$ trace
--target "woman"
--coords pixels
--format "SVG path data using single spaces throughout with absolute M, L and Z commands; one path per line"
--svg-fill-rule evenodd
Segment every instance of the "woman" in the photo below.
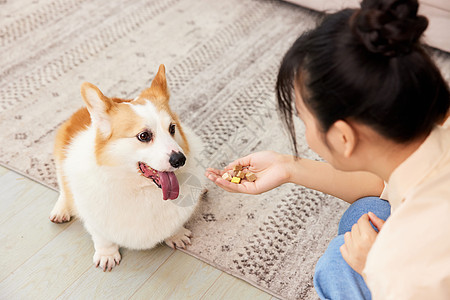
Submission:
M 359 10 L 344 10 L 326 17 L 318 27 L 302 35 L 287 52 L 280 67 L 277 84 L 277 95 L 279 108 L 292 138 L 294 149 L 297 155 L 293 113 L 294 109 L 305 125 L 305 135 L 309 146 L 327 162 L 319 162 L 271 152 L 258 152 L 236 160 L 223 170 L 208 169 L 205 176 L 227 191 L 254 194 L 263 193 L 289 181 L 336 196 L 352 204 L 342 217 L 338 234 L 317 264 L 314 279 L 315 287 L 321 299 L 446 299 L 450 298 L 450 223 L 447 217 L 450 213 L 450 129 L 444 124 L 449 110 L 449 89 L 437 68 L 418 40 L 429 23 L 425 17 L 417 15 L 418 4 L 417 0 L 364 0 Z M 222 174 L 237 164 L 245 166 L 258 176 L 256 182 L 231 183 L 221 178 Z

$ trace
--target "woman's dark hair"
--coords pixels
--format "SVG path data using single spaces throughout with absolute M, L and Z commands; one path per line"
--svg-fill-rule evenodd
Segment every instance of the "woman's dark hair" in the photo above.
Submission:
M 297 155 L 297 146 L 293 121 L 294 93 L 294 86 L 297 86 L 305 104 L 317 119 L 320 130 L 326 132 L 337 120 L 351 120 L 366 124 L 385 137 L 400 143 L 406 143 L 429 133 L 437 123 L 443 120 L 449 109 L 450 98 L 448 87 L 439 70 L 419 42 L 419 38 L 428 25 L 427 18 L 417 15 L 418 5 L 417 0 L 364 0 L 358 10 L 348 9 L 326 16 L 318 27 L 304 34 L 297 39 L 285 55 L 280 66 L 276 88 L 279 108 L 292 138 L 295 152 Z

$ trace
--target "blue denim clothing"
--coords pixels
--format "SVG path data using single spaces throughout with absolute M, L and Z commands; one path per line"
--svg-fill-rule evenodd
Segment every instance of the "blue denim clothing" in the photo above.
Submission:
M 338 231 L 338 236 L 331 241 L 327 249 L 316 265 L 314 279 L 314 285 L 320 299 L 330 299 L 334 300 L 343 299 L 347 300 L 366 299 L 371 299 L 371 294 L 362 277 L 349 266 L 343 258 L 340 252 L 340 248 L 344 243 L 344 235 L 347 231 L 351 231 L 352 226 L 356 223 L 362 215 L 371 212 L 385 221 L 390 216 L 390 206 L 388 202 L 377 197 L 365 197 L 354 202 L 344 213 L 340 221 Z

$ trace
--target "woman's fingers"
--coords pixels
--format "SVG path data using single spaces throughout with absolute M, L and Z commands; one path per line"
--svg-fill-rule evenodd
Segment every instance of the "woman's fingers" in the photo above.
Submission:
M 220 187 L 229 192 L 238 192 L 231 186 L 227 185 L 228 181 L 224 180 L 220 175 L 220 173 L 216 173 L 221 171 L 216 170 L 208 170 L 205 172 L 205 176 L 210 180 Z
M 368 215 L 370 220 L 375 227 L 380 231 L 383 226 L 385 222 L 385 221 L 376 216 L 373 212 L 369 212 Z
M 359 239 L 360 239 L 366 243 L 367 242 L 373 243 L 377 235 L 377 233 L 370 223 L 368 214 L 363 214 L 365 215 L 361 216 L 357 223 L 359 231 Z
M 224 171 L 219 170 L 212 168 L 207 168 L 205 174 L 211 173 L 214 174 L 218 176 L 222 176 L 224 172 Z

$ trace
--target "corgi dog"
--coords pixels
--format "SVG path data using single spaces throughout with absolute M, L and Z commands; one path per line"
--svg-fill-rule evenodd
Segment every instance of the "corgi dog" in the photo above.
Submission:
M 93 260 L 95 266 L 108 271 L 118 265 L 121 259 L 119 247 L 134 249 L 149 249 L 163 241 L 173 248 L 184 248 L 190 244 L 191 232 L 183 226 L 195 210 L 203 184 L 203 171 L 198 165 L 198 156 L 202 149 L 202 142 L 190 129 L 181 126 L 178 116 L 169 108 L 169 91 L 167 85 L 164 65 L 161 65 L 149 88 L 142 91 L 139 97 L 133 100 L 127 100 L 105 97 L 97 87 L 89 83 L 82 83 L 81 94 L 86 107 L 79 110 L 59 128 L 56 137 L 54 152 L 57 177 L 60 190 L 60 195 L 50 215 L 50 221 L 57 223 L 67 222 L 74 216 L 78 216 L 92 237 L 95 250 Z M 178 181 L 181 171 L 187 173 L 199 183 L 196 195 L 192 190 L 192 184 L 182 184 Z M 177 202 L 183 196 L 191 201 Z

